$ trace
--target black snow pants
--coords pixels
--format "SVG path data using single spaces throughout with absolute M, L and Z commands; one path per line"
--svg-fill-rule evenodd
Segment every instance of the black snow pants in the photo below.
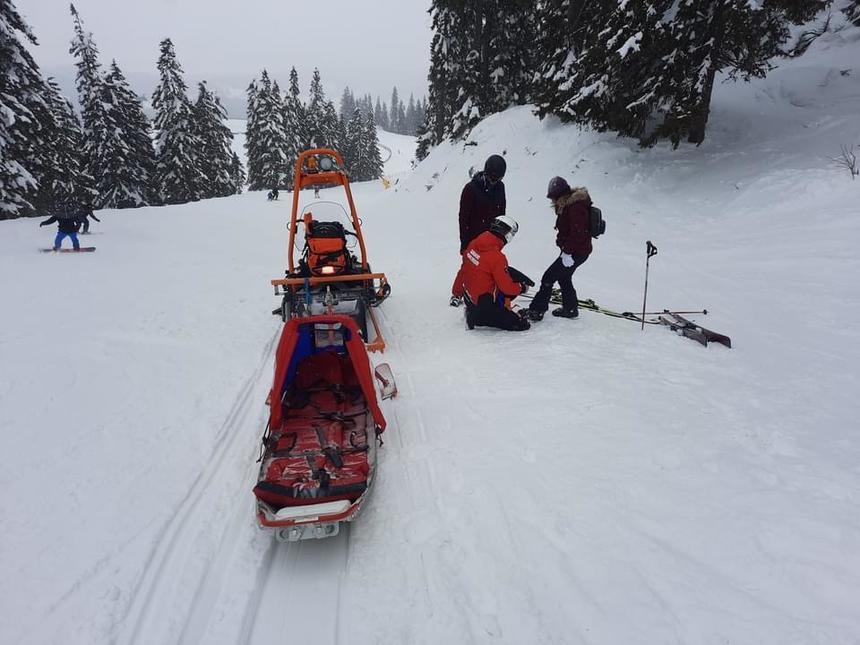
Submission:
M 529 324 L 519 315 L 493 299 L 490 293 L 486 293 L 479 297 L 477 304 L 466 302 L 466 315 L 467 325 L 471 329 L 477 326 L 493 327 L 510 331 L 522 331 L 529 328 Z
M 577 294 L 572 282 L 572 276 L 576 269 L 586 261 L 589 256 L 573 256 L 574 264 L 569 267 L 565 267 L 560 256 L 550 265 L 542 276 L 539 290 L 535 295 L 529 309 L 536 312 L 543 313 L 547 311 L 553 288 L 557 281 L 559 285 L 562 297 L 562 307 L 566 310 L 578 310 Z

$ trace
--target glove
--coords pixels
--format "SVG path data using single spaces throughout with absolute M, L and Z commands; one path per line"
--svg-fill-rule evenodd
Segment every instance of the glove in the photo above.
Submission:
M 46 224 L 47 223 L 43 222 L 38 225 L 41 227 L 42 227 L 46 225 Z
M 521 290 L 520 295 L 524 295 L 528 293 L 529 289 L 529 285 L 527 283 L 523 282 L 524 283 L 519 283 L 520 285 Z
M 561 256 L 563 266 L 569 268 L 573 266 L 575 262 L 573 258 L 570 254 L 566 253 L 562 253 Z
M 459 307 L 462 303 L 462 299 L 458 296 L 452 295 L 449 303 L 451 307 Z

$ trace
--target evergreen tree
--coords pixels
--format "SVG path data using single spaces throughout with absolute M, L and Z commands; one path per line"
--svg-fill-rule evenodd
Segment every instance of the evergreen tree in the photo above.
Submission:
M 419 124 L 416 121 L 416 110 L 414 96 L 410 93 L 409 101 L 405 113 L 405 134 L 414 135 Z
M 125 78 L 115 61 L 112 61 L 109 73 L 102 81 L 100 94 L 105 122 L 115 125 L 113 130 L 98 138 L 104 146 L 100 155 L 103 161 L 98 168 L 91 168 L 90 172 L 95 172 L 95 187 L 98 194 L 98 204 L 104 208 L 119 208 L 144 206 L 152 200 L 153 192 L 152 179 L 155 163 L 154 151 L 150 134 L 150 124 L 143 111 L 141 101 L 129 87 Z
M 112 103 L 105 101 L 104 81 L 98 57 L 98 49 L 90 32 L 85 31 L 81 19 L 74 6 L 70 5 L 70 10 L 73 17 L 75 37 L 72 41 L 69 51 L 76 60 L 76 86 L 78 93 L 83 134 L 83 151 L 86 162 L 87 173 L 94 178 L 94 186 L 97 192 L 95 207 L 103 207 L 109 203 L 107 196 L 102 192 L 110 189 L 113 179 L 115 145 L 117 140 L 117 131 L 121 126 L 116 121 Z
M 319 121 L 320 135 L 320 143 L 322 147 L 328 147 L 337 149 L 341 146 L 340 131 L 340 120 L 334 105 L 331 101 L 326 101 L 323 105 L 321 117 Z M 357 106 L 355 109 L 361 110 Z
M 69 102 L 61 93 L 59 88 L 53 79 L 48 79 L 46 85 L 47 93 L 46 98 L 51 118 L 44 124 L 44 150 L 48 161 L 37 169 L 38 190 L 32 202 L 38 211 L 49 213 L 63 212 L 78 203 L 90 204 L 94 202 L 96 195 L 93 185 L 93 178 L 86 173 L 85 162 L 82 150 L 83 134 L 80 124 Z
M 363 118 L 363 143 L 365 147 L 365 153 L 364 166 L 362 169 L 363 181 L 372 180 L 380 178 L 383 174 L 383 165 L 379 148 L 377 132 L 372 113 L 366 113 Z
M 225 124 L 226 112 L 218 98 L 208 90 L 204 81 L 198 84 L 198 96 L 193 109 L 195 133 L 201 143 L 200 167 L 206 179 L 202 197 L 222 197 L 236 193 L 233 163 L 234 154 L 231 149 L 232 133 Z
M 429 112 L 425 112 L 424 117 L 416 133 L 417 146 L 415 156 L 419 162 L 426 158 L 432 145 L 433 139 Z
M 289 88 L 284 100 L 284 114 L 285 148 L 284 152 L 286 165 L 285 169 L 287 186 L 292 186 L 295 179 L 295 166 L 298 155 L 304 149 L 306 127 L 304 106 L 302 104 L 297 72 L 293 66 L 290 73 L 290 81 Z
M 533 79 L 537 64 L 537 54 L 535 46 L 539 34 L 535 3 L 531 0 L 493 0 L 496 6 L 491 9 L 494 15 L 487 18 L 488 25 L 492 27 L 489 35 L 488 50 L 489 61 L 488 70 L 494 96 L 489 107 L 495 111 L 501 111 L 512 105 L 521 105 L 531 101 L 533 92 Z
M 465 3 L 456 10 L 456 49 L 462 57 L 462 63 L 458 68 L 458 74 L 452 78 L 458 93 L 453 104 L 453 116 L 448 132 L 454 139 L 465 137 L 479 121 L 495 111 L 497 106 L 492 85 L 489 66 L 492 58 L 490 46 L 494 34 L 492 28 L 494 23 L 488 14 L 489 6 L 482 3 Z
M 817 0 L 775 0 L 761 4 L 738 0 L 680 0 L 673 19 L 668 27 L 670 43 L 662 59 L 668 62 L 660 67 L 656 82 L 656 101 L 662 108 L 663 120 L 648 139 L 648 143 L 660 138 L 668 138 L 677 146 L 683 138 L 698 145 L 704 140 L 716 74 L 724 70 L 732 78 L 763 77 L 771 68 L 770 60 L 780 52 L 789 35 L 788 28 L 789 20 L 800 21 L 809 17 L 825 3 Z
M 860 0 L 849 0 L 848 4 L 842 10 L 850 22 L 859 27 L 860 27 Z
M 602 130 L 611 129 L 629 136 L 641 136 L 648 119 L 656 107 L 658 75 L 665 34 L 661 21 L 672 0 L 631 0 L 627 2 L 591 6 L 586 25 L 578 32 L 579 38 L 574 44 L 576 55 L 569 53 L 561 74 L 545 75 L 542 90 L 549 90 L 549 100 L 541 106 L 541 110 L 550 109 L 566 121 L 573 120 Z
M 324 128 L 323 123 L 326 100 L 321 81 L 319 70 L 315 68 L 313 74 L 310 86 L 310 99 L 306 108 L 305 135 L 303 149 L 321 147 L 324 136 L 323 130 Z
M 380 128 L 387 130 L 388 128 L 388 121 L 387 108 L 384 108 L 378 96 L 377 98 L 374 110 L 374 121 L 378 124 Z
M 201 170 L 201 143 L 195 132 L 192 107 L 187 94 L 187 87 L 182 77 L 182 69 L 176 58 L 171 39 L 167 38 L 160 43 L 160 56 L 158 62 L 160 81 L 152 95 L 152 105 L 156 112 L 155 128 L 156 132 L 155 148 L 156 158 L 154 184 L 162 204 L 175 204 L 198 200 L 205 189 L 206 178 Z
M 258 100 L 258 88 L 256 79 L 253 79 L 247 88 L 246 127 L 245 147 L 247 160 L 247 181 L 252 187 L 260 185 L 261 165 L 262 156 L 260 124 L 260 104 Z
M 762 4 L 738 0 L 630 0 L 623 2 L 572 0 L 546 0 L 539 6 L 538 17 L 542 38 L 538 43 L 545 61 L 535 92 L 539 115 L 554 113 L 566 121 L 576 121 L 600 129 L 612 129 L 624 135 L 637 136 L 646 145 L 667 137 L 677 146 L 684 138 L 699 144 L 704 139 L 715 75 L 725 71 L 730 78 L 762 77 L 770 68 L 769 60 L 780 52 L 780 47 L 785 41 L 789 22 L 802 22 L 826 5 L 829 0 L 771 0 Z
M 345 166 L 353 179 L 357 181 L 359 169 L 358 165 L 361 155 L 358 146 L 362 144 L 363 134 L 363 124 L 360 111 L 357 107 L 353 112 L 348 123 L 345 124 L 345 139 L 340 151 L 344 159 Z
M 233 189 L 233 194 L 238 194 L 242 193 L 246 180 L 246 175 L 238 155 L 233 151 L 230 169 L 230 173 Z
M 41 150 L 45 141 L 41 123 L 49 112 L 45 97 L 45 84 L 37 65 L 21 41 L 21 37 L 35 45 L 37 41 L 29 27 L 17 12 L 11 0 L 0 0 L 0 219 L 17 217 L 32 213 L 31 197 L 38 185 L 32 169 L 49 165 L 50 161 L 42 156 Z
M 91 203 L 97 208 L 117 208 L 142 206 L 150 202 L 152 195 L 152 175 L 154 167 L 154 156 L 149 131 L 149 124 L 144 114 L 140 100 L 132 91 L 115 61 L 106 77 L 102 75 L 97 48 L 90 33 L 85 31 L 79 15 L 72 4 L 75 37 L 71 44 L 70 52 L 76 59 L 77 74 L 76 81 L 82 113 L 83 151 L 86 162 L 87 174 L 91 176 L 96 194 Z
M 348 85 L 344 90 L 340 100 L 340 109 L 339 113 L 341 117 L 349 119 L 357 106 L 356 101 Z
M 257 123 L 259 138 L 257 145 L 256 174 L 249 176 L 249 189 L 254 190 L 265 190 L 273 188 L 287 189 L 287 160 L 285 156 L 287 145 L 287 137 L 284 125 L 284 104 L 277 82 L 272 83 L 266 70 L 264 70 L 257 91 L 256 101 L 257 111 Z M 251 160 L 249 156 L 249 167 L 251 167 Z
M 402 123 L 400 113 L 400 101 L 397 89 L 395 85 L 392 92 L 389 122 L 392 132 L 397 133 L 401 133 L 403 124 Z
M 434 33 L 431 43 L 430 70 L 428 74 L 429 88 L 429 99 L 424 121 L 419 133 L 416 157 L 420 160 L 424 158 L 432 147 L 444 140 L 451 128 L 453 113 L 452 108 L 457 100 L 459 92 L 457 81 L 460 75 L 465 55 L 458 33 L 461 12 L 451 0 L 434 0 L 429 11 L 432 19 L 432 29 Z

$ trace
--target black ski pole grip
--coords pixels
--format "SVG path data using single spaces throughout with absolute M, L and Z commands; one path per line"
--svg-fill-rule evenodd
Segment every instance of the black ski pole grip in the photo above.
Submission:
M 652 257 L 657 254 L 657 249 L 649 239 L 646 243 L 646 252 L 648 258 Z

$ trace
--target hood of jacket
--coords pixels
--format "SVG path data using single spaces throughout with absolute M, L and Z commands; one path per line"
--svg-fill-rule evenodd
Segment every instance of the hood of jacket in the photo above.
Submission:
M 590 196 L 586 188 L 582 187 L 574 187 L 571 192 L 561 197 L 553 203 L 553 207 L 556 213 L 559 214 L 569 205 L 579 201 L 585 201 L 590 202 Z

